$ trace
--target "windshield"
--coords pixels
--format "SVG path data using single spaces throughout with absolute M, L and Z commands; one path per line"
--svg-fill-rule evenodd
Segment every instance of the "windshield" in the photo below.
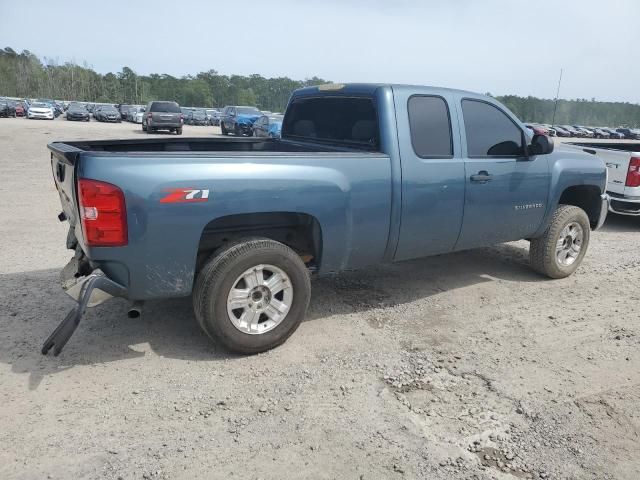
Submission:
M 236 110 L 238 115 L 257 115 L 259 116 L 263 114 L 256 108 L 252 107 L 251 107 L 237 107 Z
M 35 108 L 51 108 L 50 105 L 43 103 L 33 103 L 31 106 Z
M 72 104 L 67 108 L 70 110 L 85 110 L 85 107 L 79 104 Z

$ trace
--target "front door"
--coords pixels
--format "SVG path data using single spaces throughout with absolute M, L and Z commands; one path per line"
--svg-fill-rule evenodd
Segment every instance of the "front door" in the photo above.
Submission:
M 459 250 L 526 238 L 532 235 L 541 224 L 547 207 L 550 183 L 548 159 L 545 155 L 526 157 L 526 145 L 528 138 L 516 121 L 498 106 L 481 99 L 461 98 L 462 125 L 464 129 L 466 187 L 463 225 L 460 237 L 455 248 Z

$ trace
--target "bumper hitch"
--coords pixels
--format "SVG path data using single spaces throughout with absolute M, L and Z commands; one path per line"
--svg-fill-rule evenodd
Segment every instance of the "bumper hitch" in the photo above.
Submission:
M 41 352 L 44 356 L 53 348 L 53 352 L 54 356 L 58 356 L 78 326 L 87 308 L 95 306 L 114 296 L 126 297 L 126 289 L 108 278 L 102 272 L 98 271 L 87 276 L 77 279 L 72 286 L 67 286 L 65 289 L 69 295 L 76 299 L 77 304 L 51 334 L 44 343 L 41 348 Z

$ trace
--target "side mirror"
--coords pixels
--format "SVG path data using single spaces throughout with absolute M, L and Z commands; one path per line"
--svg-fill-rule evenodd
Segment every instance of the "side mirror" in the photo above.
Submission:
M 528 150 L 529 156 L 542 155 L 549 154 L 554 151 L 554 142 L 549 136 L 536 134 L 534 135 L 530 145 L 528 146 Z

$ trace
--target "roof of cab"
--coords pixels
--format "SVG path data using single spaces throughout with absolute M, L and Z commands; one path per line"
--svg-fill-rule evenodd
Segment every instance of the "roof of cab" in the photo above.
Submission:
M 340 84 L 337 83 L 333 84 L 327 84 L 301 88 L 295 91 L 294 94 L 302 96 L 307 95 L 328 94 L 332 93 L 370 95 L 380 88 L 390 88 L 397 91 L 406 90 L 432 93 L 453 93 L 476 96 L 481 94 L 473 92 L 462 90 L 439 87 L 419 85 L 397 84 L 373 83 L 348 83 Z

